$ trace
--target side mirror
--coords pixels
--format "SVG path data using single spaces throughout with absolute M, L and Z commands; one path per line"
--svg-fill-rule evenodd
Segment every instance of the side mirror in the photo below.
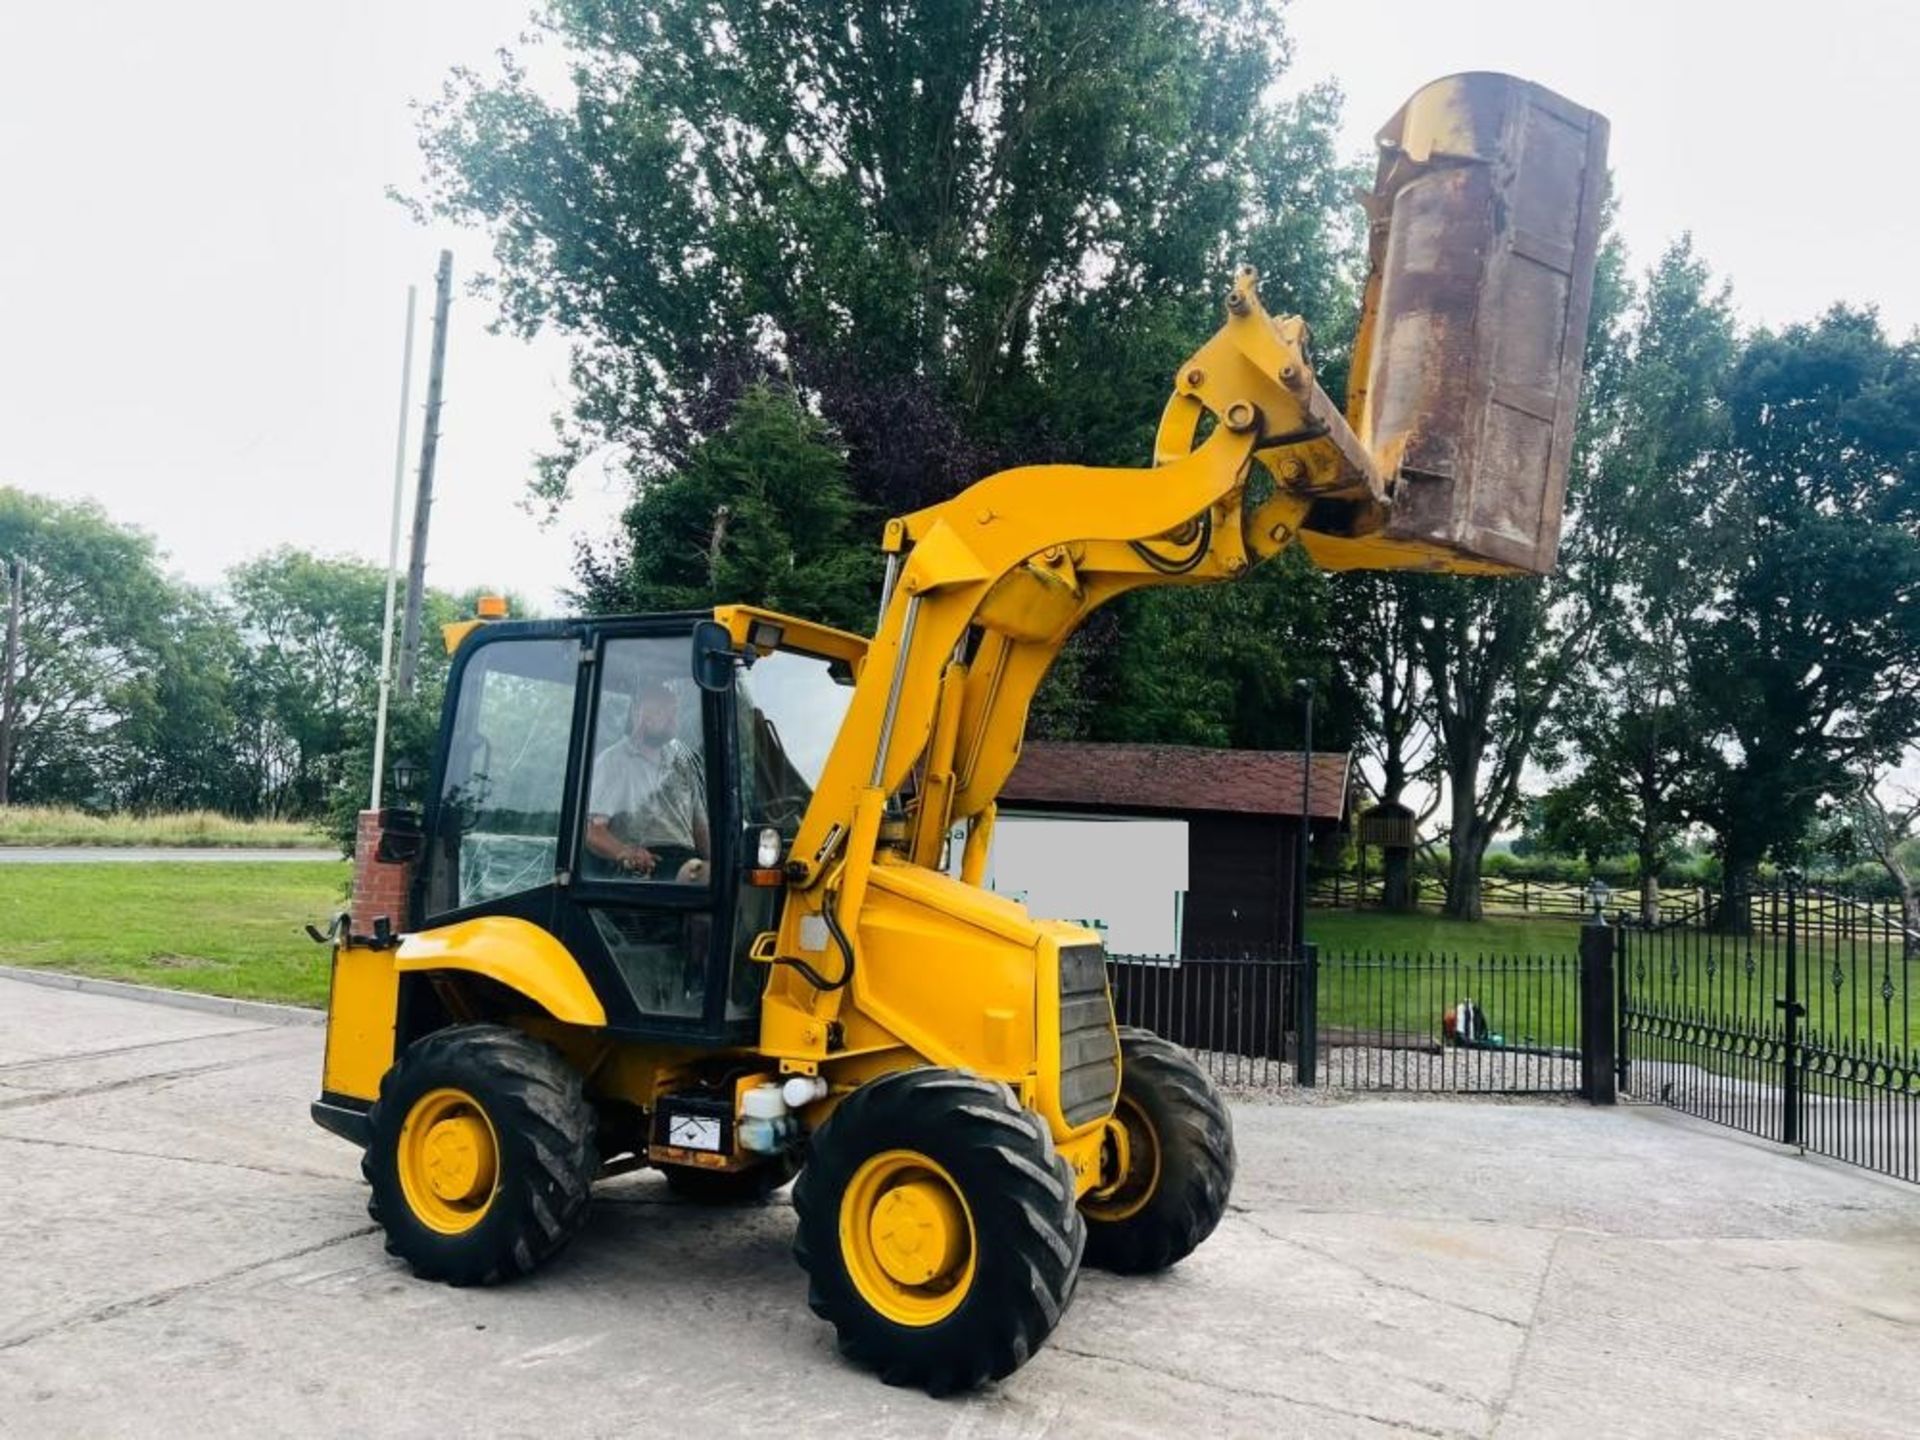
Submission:
M 715 621 L 707 620 L 696 623 L 692 637 L 692 672 L 695 683 L 703 692 L 718 693 L 728 691 L 734 683 L 735 667 L 741 657 L 732 647 L 731 635 L 726 627 Z

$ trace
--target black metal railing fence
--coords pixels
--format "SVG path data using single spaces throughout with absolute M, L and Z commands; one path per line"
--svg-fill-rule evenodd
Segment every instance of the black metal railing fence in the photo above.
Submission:
M 1580 1089 L 1580 961 L 1577 953 L 1516 956 L 1379 951 L 1323 951 L 1311 945 L 1296 953 L 1236 952 L 1184 957 L 1109 956 L 1109 970 L 1118 1021 L 1152 1030 L 1189 1048 L 1216 1079 L 1229 1086 L 1323 1085 L 1343 1089 L 1437 1092 L 1574 1093 Z
M 1709 897 L 1693 912 L 1654 927 L 1621 926 L 1616 944 L 1619 1082 L 1623 1092 L 1766 1138 L 1909 1180 L 1920 1180 L 1920 1002 L 1913 990 L 1920 973 L 1920 937 L 1906 927 L 1895 907 L 1801 884 L 1788 882 L 1732 898 Z
M 1108 956 L 1117 1019 L 1150 1029 L 1187 1047 L 1217 1080 L 1232 1088 L 1312 1086 L 1373 1091 L 1582 1095 L 1605 1104 L 1618 1092 L 1913 1182 L 1920 1176 L 1920 936 L 1905 926 L 1899 908 L 1788 879 L 1732 897 L 1710 894 L 1650 926 L 1623 914 L 1573 931 L 1563 952 L 1520 955 L 1362 950 L 1237 951 L 1185 957 Z

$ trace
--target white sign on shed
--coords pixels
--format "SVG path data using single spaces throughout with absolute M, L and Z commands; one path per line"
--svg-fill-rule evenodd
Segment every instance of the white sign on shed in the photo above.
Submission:
M 1110 953 L 1169 957 L 1179 953 L 1181 918 L 1188 881 L 1188 823 L 1182 820 L 1002 814 L 996 823 L 984 881 L 987 888 L 1023 903 L 1035 917 L 1071 920 L 1102 931 Z M 949 849 L 951 871 L 958 875 L 965 828 L 956 828 Z

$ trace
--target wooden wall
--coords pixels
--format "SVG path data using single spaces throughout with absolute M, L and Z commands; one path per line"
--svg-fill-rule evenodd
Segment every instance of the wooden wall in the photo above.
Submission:
M 1245 949 L 1263 952 L 1283 951 L 1290 939 L 1298 821 L 1279 817 L 1225 814 L 1189 814 L 1189 882 L 1182 937 L 1182 956 L 1233 954 Z

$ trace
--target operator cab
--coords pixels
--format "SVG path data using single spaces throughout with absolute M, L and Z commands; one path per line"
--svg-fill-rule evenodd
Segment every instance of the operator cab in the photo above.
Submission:
M 853 694 L 847 647 L 865 642 L 793 621 L 792 629 L 823 638 L 833 655 L 779 643 L 788 626 L 771 616 L 756 627 L 779 648 L 741 647 L 750 667 L 725 666 L 722 684 L 696 684 L 696 628 L 715 629 L 711 613 L 500 623 L 475 627 L 453 658 L 411 907 L 414 930 L 487 916 L 511 916 L 545 928 L 575 957 L 603 1004 L 611 1032 L 704 1045 L 753 1043 L 765 971 L 747 957 L 756 934 L 775 928 L 782 894 L 778 870 L 756 865 L 765 830 L 777 832 L 781 857 L 797 830 Z

